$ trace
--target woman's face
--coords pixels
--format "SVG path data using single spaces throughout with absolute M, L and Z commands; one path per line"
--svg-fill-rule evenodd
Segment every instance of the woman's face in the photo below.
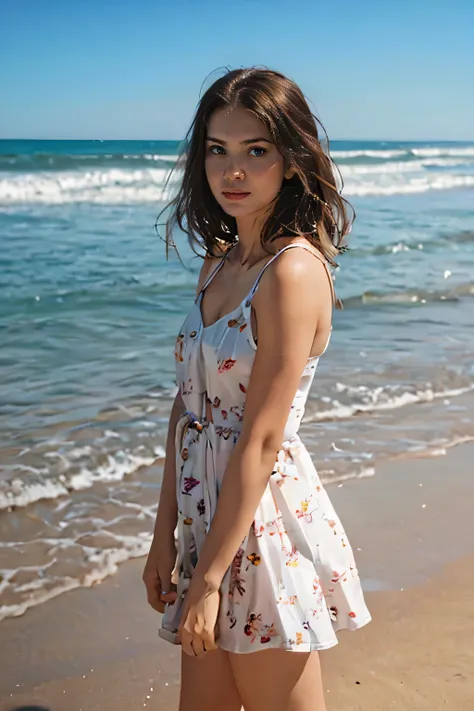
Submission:
M 240 108 L 223 108 L 213 112 L 208 125 L 206 145 L 205 171 L 210 188 L 216 200 L 226 213 L 237 219 L 254 214 L 263 214 L 280 191 L 284 177 L 289 177 L 291 170 L 285 175 L 284 160 L 277 148 L 266 126 L 250 111 Z M 238 190 L 240 194 L 240 198 L 232 197 Z

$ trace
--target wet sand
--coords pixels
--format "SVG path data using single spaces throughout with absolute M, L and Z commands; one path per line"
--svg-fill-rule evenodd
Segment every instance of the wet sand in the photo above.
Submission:
M 355 633 L 341 632 L 338 646 L 321 654 L 327 699 L 328 711 L 442 710 L 472 711 L 474 695 L 474 525 L 474 445 L 462 445 L 447 452 L 446 456 L 429 459 L 402 459 L 381 465 L 374 477 L 327 488 L 354 547 L 373 622 Z M 157 638 L 158 616 L 146 606 L 140 577 L 144 559 L 123 564 L 118 574 L 92 589 L 74 590 L 26 612 L 22 617 L 7 619 L 0 625 L 0 711 L 9 711 L 34 704 L 50 711 L 133 711 L 137 709 L 177 709 L 179 649 Z

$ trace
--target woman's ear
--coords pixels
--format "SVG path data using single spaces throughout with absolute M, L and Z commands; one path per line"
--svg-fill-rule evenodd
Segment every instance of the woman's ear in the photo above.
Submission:
M 285 179 L 290 180 L 295 174 L 295 172 L 294 168 L 290 167 L 288 167 L 284 175 Z

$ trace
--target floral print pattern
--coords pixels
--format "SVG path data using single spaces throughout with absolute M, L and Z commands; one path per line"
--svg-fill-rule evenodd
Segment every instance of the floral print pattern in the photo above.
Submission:
M 370 622 L 352 549 L 326 491 L 298 434 L 306 400 L 315 372 L 318 359 L 310 359 L 303 373 L 288 419 L 283 441 L 251 527 L 221 583 L 221 600 L 217 628 L 217 644 L 228 652 L 247 653 L 273 647 L 296 651 L 325 649 L 337 643 L 336 633 L 343 629 L 355 630 Z M 246 392 L 256 348 L 251 336 L 250 313 L 253 290 L 229 316 L 203 329 L 200 306 L 202 291 L 178 334 L 175 349 L 177 381 L 187 410 L 180 420 L 176 429 L 177 474 L 176 491 L 179 515 L 177 537 L 177 559 L 174 576 L 180 594 L 175 604 L 167 606 L 162 625 L 169 631 L 176 632 L 178 613 L 201 548 L 216 509 L 219 492 L 228 462 L 240 433 L 244 417 Z
M 223 373 L 229 370 L 234 366 L 236 362 L 233 358 L 227 358 L 217 363 L 219 364 L 218 365 L 217 370 L 218 373 Z

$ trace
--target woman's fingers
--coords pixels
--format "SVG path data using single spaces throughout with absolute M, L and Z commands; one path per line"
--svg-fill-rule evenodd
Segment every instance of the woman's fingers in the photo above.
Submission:
M 146 587 L 148 602 L 152 608 L 161 613 L 164 613 L 166 604 L 172 603 L 177 599 L 176 586 L 171 582 L 172 574 L 176 560 L 176 549 L 174 545 L 168 546 L 160 543 L 154 538 L 148 555 L 143 574 L 143 581 Z
M 162 614 L 164 613 L 166 604 L 174 603 L 177 597 L 176 585 L 171 582 L 171 575 L 170 573 L 168 582 L 163 583 L 157 570 L 147 566 L 143 574 L 143 581 L 145 585 L 147 593 L 147 600 L 151 607 Z
M 149 605 L 154 609 L 159 612 L 163 614 L 165 609 L 165 602 L 161 600 L 160 595 L 158 591 L 159 587 L 147 587 L 147 600 Z
M 193 639 L 192 635 L 188 634 L 183 630 L 180 635 L 181 641 L 182 651 L 189 656 L 193 657 L 196 656 L 194 651 L 193 644 Z
M 192 634 L 183 629 L 181 636 L 181 643 L 183 652 L 192 657 L 198 658 L 202 658 L 207 652 L 202 639 L 199 634 Z
M 193 637 L 193 625 L 189 619 L 189 600 L 187 595 L 182 602 L 181 621 L 178 630 L 178 634 L 181 641 L 182 651 L 190 656 L 196 656 L 192 645 Z
M 201 637 L 198 636 L 193 638 L 192 643 L 192 647 L 194 654 L 196 658 L 200 658 L 204 657 L 207 652 L 206 648 L 204 646 L 203 641 Z
M 193 635 L 192 630 L 188 629 L 186 624 L 187 622 L 188 612 L 187 608 L 186 601 L 183 601 L 183 606 L 181 622 L 178 629 L 178 635 L 181 641 L 182 651 L 190 656 L 194 656 L 192 644 Z
M 167 586 L 162 586 L 162 589 L 160 591 L 160 600 L 165 603 L 172 603 L 176 601 L 177 595 L 176 585 L 171 583 Z
M 185 596 L 182 602 L 182 605 L 180 613 L 181 615 L 180 622 L 178 628 L 178 634 L 181 640 L 182 645 L 183 644 L 182 640 L 185 629 L 185 624 L 187 621 L 189 606 L 187 596 Z
M 146 587 L 147 599 L 149 605 L 158 612 L 163 613 L 165 608 L 165 602 L 161 600 L 161 590 L 162 588 L 160 579 L 157 571 L 146 567 L 143 574 L 143 581 Z
M 200 630 L 196 626 L 194 630 L 189 629 L 186 624 L 180 628 L 180 634 L 182 649 L 184 653 L 201 659 L 207 652 L 215 650 L 217 647 L 215 641 L 214 631 L 209 631 L 204 629 Z
M 202 639 L 204 648 L 207 652 L 212 651 L 218 649 L 215 640 L 215 635 L 214 631 L 205 631 L 202 636 Z

